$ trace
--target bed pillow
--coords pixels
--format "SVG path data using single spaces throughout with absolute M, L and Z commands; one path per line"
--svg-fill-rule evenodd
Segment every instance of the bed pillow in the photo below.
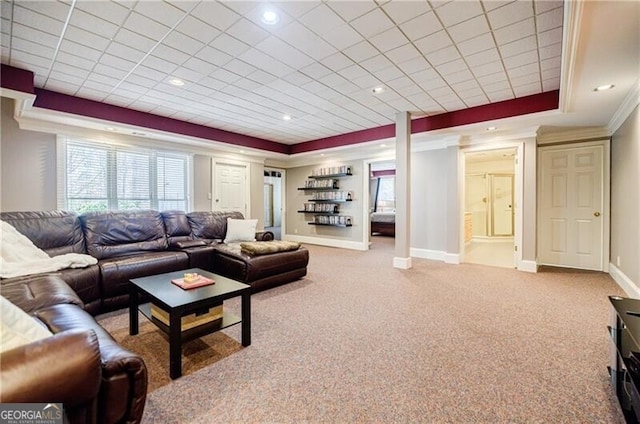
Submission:
M 255 236 L 258 219 L 239 219 L 227 218 L 227 229 L 224 243 L 241 242 L 256 241 Z
M 0 352 L 2 352 L 52 336 L 52 333 L 36 320 L 21 309 L 2 296 L 0 296 Z

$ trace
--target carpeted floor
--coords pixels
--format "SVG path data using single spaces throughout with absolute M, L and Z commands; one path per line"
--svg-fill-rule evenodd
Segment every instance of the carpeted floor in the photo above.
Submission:
M 126 311 L 100 317 L 100 322 L 126 346 L 142 354 L 150 370 L 152 390 L 147 399 L 144 423 L 301 423 L 417 423 L 619 423 L 624 422 L 608 381 L 609 337 L 606 328 L 610 317 L 607 295 L 624 294 L 607 274 L 583 271 L 548 269 L 536 274 L 472 264 L 451 265 L 415 258 L 413 270 L 392 269 L 393 239 L 381 239 L 367 253 L 308 245 L 311 259 L 307 278 L 252 296 L 252 345 L 243 349 L 239 343 L 239 325 L 185 347 L 185 376 L 172 382 L 168 378 L 168 343 L 147 322 L 139 336 L 128 336 Z M 239 301 L 229 301 L 224 307 L 239 310 Z

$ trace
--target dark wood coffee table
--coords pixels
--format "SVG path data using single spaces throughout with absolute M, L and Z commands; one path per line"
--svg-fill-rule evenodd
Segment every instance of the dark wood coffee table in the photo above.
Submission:
M 189 269 L 180 271 L 133 279 L 130 282 L 130 304 L 129 308 L 130 326 L 130 335 L 137 335 L 139 330 L 138 311 L 142 312 L 146 317 L 169 336 L 170 354 L 170 377 L 174 379 L 180 377 L 182 373 L 182 343 L 223 329 L 241 322 L 241 342 L 244 347 L 251 345 L 251 305 L 250 301 L 251 291 L 250 286 L 228 278 L 199 269 Z M 223 301 L 237 296 L 241 296 L 241 318 L 223 310 L 223 318 L 182 331 L 182 317 L 220 305 Z M 215 284 L 197 288 L 185 290 L 171 283 L 172 279 L 182 278 L 186 272 L 194 272 L 214 280 Z M 169 313 L 169 325 L 165 324 L 151 314 L 151 303 Z M 152 299 L 150 303 L 139 304 L 140 295 Z

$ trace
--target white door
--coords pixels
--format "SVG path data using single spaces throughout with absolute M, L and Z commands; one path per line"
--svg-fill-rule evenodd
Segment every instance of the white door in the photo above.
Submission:
M 246 167 L 244 166 L 216 163 L 215 166 L 214 181 L 215 193 L 213 210 L 229 212 L 234 211 L 240 211 L 246 218 L 247 214 L 246 207 L 247 203 L 246 196 Z
M 506 175 L 494 174 L 492 177 L 492 236 L 513 236 L 513 175 Z
M 540 174 L 541 178 L 539 198 L 540 202 L 539 229 L 539 261 L 543 264 L 594 270 L 603 270 L 603 240 L 604 218 L 603 213 L 604 197 L 603 188 L 604 146 L 589 146 L 587 147 L 571 147 L 546 150 L 541 150 L 540 159 Z

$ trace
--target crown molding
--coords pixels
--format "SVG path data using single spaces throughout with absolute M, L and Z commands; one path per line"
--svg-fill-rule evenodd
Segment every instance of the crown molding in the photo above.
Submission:
M 566 1 L 564 4 L 564 25 L 562 51 L 566 53 L 562 55 L 561 69 L 560 92 L 558 108 L 563 113 L 568 111 L 571 105 L 569 103 L 572 95 L 575 78 L 574 79 L 576 61 L 578 54 L 578 48 L 583 10 L 584 6 L 582 1 Z
M 607 125 L 610 135 L 613 135 L 623 124 L 640 102 L 640 83 L 637 83 L 627 95 L 618 109 L 613 115 L 611 119 Z
M 610 133 L 607 127 L 601 126 L 603 127 L 590 127 L 567 130 L 568 131 L 557 131 L 555 132 L 538 134 L 537 140 L 538 145 L 542 145 L 566 142 L 571 141 L 582 141 L 607 138 L 610 138 Z

